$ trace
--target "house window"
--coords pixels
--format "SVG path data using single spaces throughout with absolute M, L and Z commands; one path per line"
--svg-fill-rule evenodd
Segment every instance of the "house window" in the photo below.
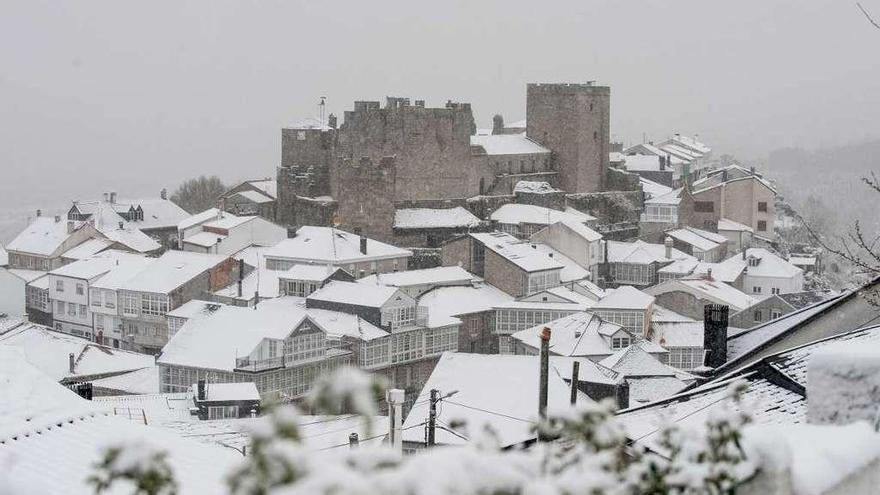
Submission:
M 84 293 L 84 288 L 83 284 L 77 282 L 75 290 L 77 295 L 83 295 Z
M 714 202 L 708 201 L 694 201 L 694 211 L 704 213 L 714 213 Z
M 424 336 L 422 331 L 411 331 L 394 334 L 392 337 L 392 363 L 396 363 L 416 359 L 423 357 L 424 353 L 423 338 Z
M 63 315 L 65 311 L 65 303 L 62 301 L 57 301 L 56 304 L 56 313 Z
M 771 294 L 780 294 L 780 290 L 781 289 L 775 287 L 771 288 Z
M 233 419 L 238 418 L 238 406 L 232 405 L 234 406 L 208 406 L 208 420 L 225 419 Z
M 101 291 L 97 289 L 91 289 L 90 292 L 90 296 L 91 300 L 90 305 L 100 307 L 102 302 L 101 299 Z
M 763 317 L 762 310 L 758 309 L 753 312 L 753 321 L 758 322 L 759 322 L 763 321 Z
M 538 272 L 525 275 L 527 276 L 527 282 L 526 293 L 530 294 L 554 287 L 560 285 L 559 272 L 560 271 L 552 270 L 550 271 Z
M 454 351 L 458 350 L 458 328 L 453 326 L 427 330 L 425 334 L 425 355 L 439 354 L 446 351 Z
M 753 286 L 753 293 L 756 294 L 761 294 L 762 292 L 762 287 L 758 286 Z
M 776 308 L 772 308 L 771 311 L 771 320 L 779 319 L 782 315 L 782 311 L 780 309 Z
M 61 331 L 63 330 L 62 325 L 60 322 L 55 322 L 55 330 L 57 331 Z
M 383 320 L 389 324 L 392 330 L 405 327 L 411 326 L 415 324 L 416 316 L 416 310 L 415 306 L 404 306 L 406 307 L 391 308 L 385 312 Z
M 68 305 L 68 315 L 71 316 L 76 316 L 77 309 L 76 304 L 71 303 L 69 304 Z
M 96 331 L 103 331 L 104 327 L 104 315 L 100 314 L 95 314 L 95 327 Z
M 130 316 L 137 316 L 138 314 L 139 296 L 135 293 L 126 293 L 121 294 L 122 300 L 122 306 L 123 314 Z
M 160 294 L 148 293 L 144 293 L 141 298 L 141 307 L 143 315 L 158 316 L 164 316 L 168 311 L 168 300 L 166 296 Z
M 57 280 L 56 281 L 56 291 L 59 292 L 63 292 L 64 290 L 64 284 L 63 280 L 59 280 L 61 279 Z
M 758 211 L 761 212 L 767 212 L 767 202 L 758 202 Z
M 325 351 L 325 343 L 324 334 L 320 332 L 310 332 L 312 333 L 299 334 L 285 340 L 284 347 L 285 357 L 291 361 L 298 361 L 316 358 L 323 356 Z
M 760 259 L 756 258 L 749 258 L 748 263 L 749 266 L 752 267 L 756 267 L 759 265 Z
M 630 345 L 630 341 L 629 337 L 613 337 L 612 340 L 612 349 L 615 350 L 622 349 Z
M 668 365 L 683 370 L 691 370 L 703 365 L 703 347 L 666 347 L 669 352 Z
M 763 232 L 767 230 L 767 222 L 763 220 L 759 220 L 757 223 L 757 230 Z
M 86 317 L 87 307 L 86 305 L 78 305 L 79 310 L 79 314 L 80 318 L 84 318 Z
M 115 302 L 115 294 L 111 291 L 104 291 L 104 306 L 107 308 L 113 309 L 116 307 Z

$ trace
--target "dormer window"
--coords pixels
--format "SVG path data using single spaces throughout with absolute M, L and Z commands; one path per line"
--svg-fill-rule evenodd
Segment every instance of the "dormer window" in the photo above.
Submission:
M 616 336 L 612 338 L 612 350 L 617 350 L 622 349 L 628 347 L 631 343 L 631 339 L 626 336 Z
M 748 266 L 752 267 L 756 267 L 758 266 L 760 262 L 760 258 L 752 257 L 751 256 L 748 260 Z

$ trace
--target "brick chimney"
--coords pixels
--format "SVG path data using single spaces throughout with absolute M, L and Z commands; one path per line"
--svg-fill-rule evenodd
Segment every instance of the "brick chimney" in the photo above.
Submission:
M 41 217 L 42 213 L 41 209 L 37 209 L 36 212 L 36 217 Z
M 115 204 L 116 202 L 116 192 L 110 192 L 109 195 L 109 199 L 110 203 Z
M 160 198 L 164 200 L 168 199 L 167 198 L 167 190 L 168 189 L 164 188 L 160 191 Z
M 206 383 L 204 379 L 198 380 L 197 385 L 197 400 L 202 401 L 206 400 Z
M 725 305 L 710 304 L 704 307 L 704 346 L 705 358 L 704 365 L 712 368 L 716 368 L 726 363 L 727 359 L 727 338 L 729 307 Z
M 70 352 L 68 357 L 69 359 L 69 373 L 71 374 L 75 374 L 75 354 Z
M 672 257 L 673 241 L 671 237 L 666 237 L 664 241 L 665 251 L 665 258 L 670 259 L 672 259 Z

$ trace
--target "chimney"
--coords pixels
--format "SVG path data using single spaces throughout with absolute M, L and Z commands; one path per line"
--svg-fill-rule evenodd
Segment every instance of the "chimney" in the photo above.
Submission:
M 69 373 L 74 375 L 75 371 L 75 357 L 74 353 L 69 353 Z
M 103 200 L 104 202 L 108 202 L 109 200 L 109 193 L 105 192 L 103 194 Z
M 668 259 L 672 259 L 673 239 L 670 237 L 666 237 L 664 241 L 665 251 L 665 258 Z
M 727 359 L 727 338 L 729 307 L 725 305 L 709 304 L 704 307 L 704 352 L 705 354 L 704 365 L 713 368 L 717 368 L 726 363 Z
M 660 156 L 659 157 L 659 167 L 660 171 L 665 171 L 667 163 L 666 162 L 666 157 Z
M 756 175 L 756 168 L 753 166 L 751 166 L 750 169 L 750 171 L 752 175 Z
M 338 123 L 337 115 L 336 117 L 332 112 L 328 117 L 327 125 L 331 128 L 336 130 Z
M 629 388 L 628 384 L 625 380 L 621 380 L 620 384 L 616 386 L 616 400 L 619 410 L 625 409 L 629 407 Z
M 42 213 L 41 209 L 37 209 L 36 212 L 36 217 L 41 217 Z
M 367 238 L 362 232 L 360 228 L 356 228 L 356 232 L 359 236 L 360 252 L 365 255 L 367 254 Z
M 197 398 L 200 402 L 206 400 L 206 384 L 204 379 L 202 379 L 197 381 Z
M 707 280 L 711 281 L 713 280 L 712 275 L 712 269 L 710 268 L 708 268 L 707 273 Z
M 68 234 L 73 232 L 75 229 L 75 225 L 74 221 L 68 221 L 67 224 L 67 232 Z
M 239 260 L 239 275 L 237 285 L 237 295 L 239 298 L 242 297 L 242 290 L 244 274 L 244 262 L 243 258 Z
M 742 252 L 742 260 L 746 260 L 747 258 L 747 248 L 743 247 Z
M 807 365 L 807 377 L 806 392 L 809 399 L 807 406 L 807 422 L 813 424 L 825 424 L 844 425 L 860 420 L 876 425 L 877 419 L 877 412 L 880 407 L 880 346 L 877 342 L 861 340 L 850 340 L 827 345 L 814 352 Z
M 167 190 L 168 189 L 164 188 L 160 191 L 160 198 L 164 200 L 168 199 L 167 198 Z
M 118 225 L 119 230 L 122 230 L 124 227 L 124 222 L 119 220 Z
M 116 204 L 116 192 L 111 192 L 109 193 L 110 203 Z
M 504 134 L 504 125 L 503 116 L 497 113 L 493 118 L 493 125 L 492 134 L 495 135 Z
M 57 223 L 61 221 L 61 217 L 59 215 L 55 215 L 54 217 L 54 221 Z
M 723 169 L 722 172 L 722 182 L 725 182 L 725 184 L 728 180 L 728 171 L 727 169 Z

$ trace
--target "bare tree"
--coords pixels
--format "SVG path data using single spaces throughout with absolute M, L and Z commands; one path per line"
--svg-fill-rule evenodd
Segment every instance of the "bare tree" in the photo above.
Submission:
M 197 178 L 190 179 L 181 184 L 171 196 L 171 200 L 190 213 L 197 213 L 216 206 L 220 196 L 226 192 L 226 188 L 218 176 L 205 176 L 203 175 Z
M 861 11 L 867 19 L 875 28 L 880 29 L 880 24 L 876 21 L 873 18 L 863 6 L 858 2 L 856 4 L 857 6 Z

